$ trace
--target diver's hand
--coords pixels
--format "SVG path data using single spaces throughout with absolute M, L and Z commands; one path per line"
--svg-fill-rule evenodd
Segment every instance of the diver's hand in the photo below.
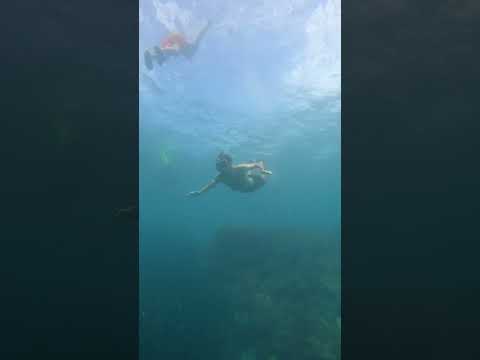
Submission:
M 193 192 L 189 192 L 187 195 L 187 197 L 195 197 L 201 194 L 200 193 L 199 191 L 191 191 Z

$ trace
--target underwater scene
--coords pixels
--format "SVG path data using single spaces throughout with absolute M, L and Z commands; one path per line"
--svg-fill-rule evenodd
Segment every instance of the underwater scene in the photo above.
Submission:
M 341 67 L 340 0 L 239 0 L 179 1 L 140 0 L 139 25 L 140 202 L 139 206 L 140 256 L 140 359 L 145 360 L 327 360 L 340 359 L 341 319 L 340 225 L 341 181 Z

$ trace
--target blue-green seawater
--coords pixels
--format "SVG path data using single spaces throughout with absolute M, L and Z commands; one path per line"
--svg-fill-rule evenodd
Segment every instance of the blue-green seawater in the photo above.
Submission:
M 213 0 L 208 2 L 184 1 L 175 2 L 140 0 L 140 70 L 140 353 L 142 359 L 283 360 L 336 359 L 340 357 L 340 135 L 340 0 L 313 1 L 237 1 Z M 220 151 L 230 152 L 235 162 L 263 159 L 273 174 L 265 187 L 254 193 L 236 193 L 221 184 L 199 198 L 186 198 L 186 193 L 200 188 L 216 175 L 215 158 Z M 193 34 L 207 18 L 213 22 L 193 59 L 175 58 L 149 72 L 143 67 L 143 51 L 180 26 Z

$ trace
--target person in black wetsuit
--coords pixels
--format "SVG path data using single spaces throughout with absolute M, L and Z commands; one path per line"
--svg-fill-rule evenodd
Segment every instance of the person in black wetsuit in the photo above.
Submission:
M 222 152 L 218 156 L 216 162 L 216 168 L 220 173 L 206 185 L 198 191 L 192 191 L 186 195 L 192 197 L 198 196 L 216 186 L 217 184 L 222 183 L 228 186 L 231 190 L 241 192 L 252 192 L 257 190 L 266 184 L 268 175 L 272 175 L 272 172 L 265 169 L 264 161 L 254 161 L 247 163 L 242 163 L 237 165 L 233 165 L 233 161 L 231 156 Z

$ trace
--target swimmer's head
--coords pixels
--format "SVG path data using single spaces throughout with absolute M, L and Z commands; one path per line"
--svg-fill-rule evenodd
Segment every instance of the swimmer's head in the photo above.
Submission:
M 226 170 L 232 166 L 232 158 L 230 155 L 226 154 L 223 152 L 222 152 L 217 156 L 216 163 L 216 167 L 217 171 L 222 172 Z

